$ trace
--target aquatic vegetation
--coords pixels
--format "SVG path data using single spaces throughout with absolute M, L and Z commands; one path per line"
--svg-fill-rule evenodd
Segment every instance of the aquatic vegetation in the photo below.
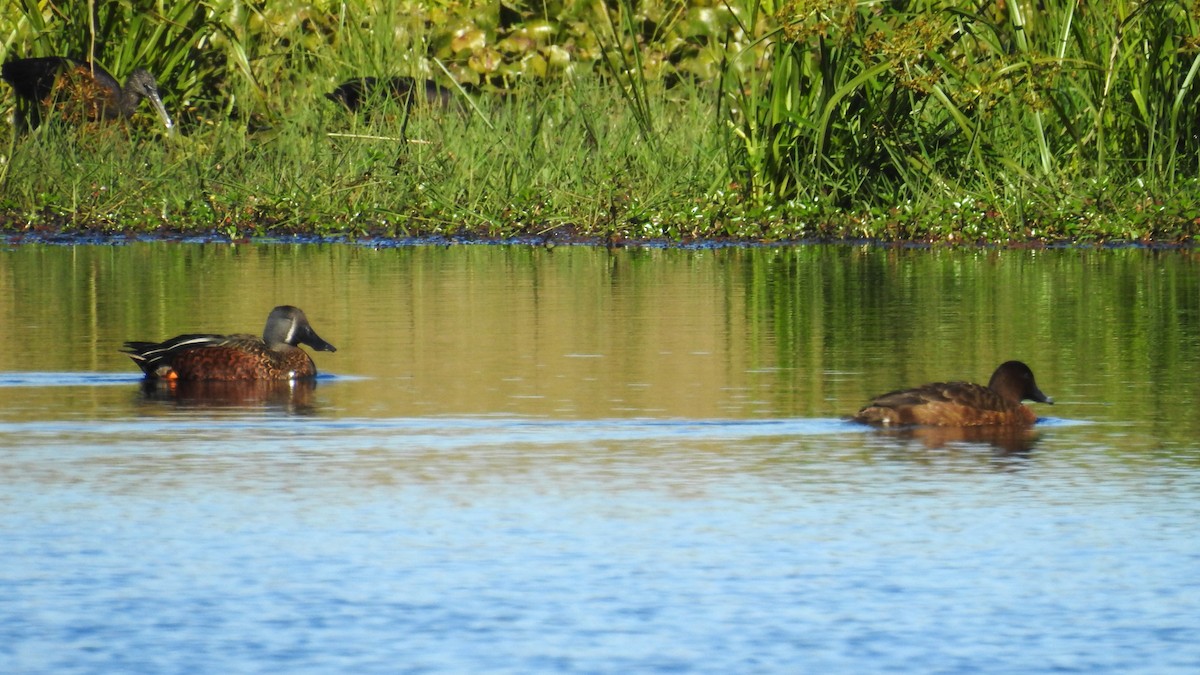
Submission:
M 423 3 L 404 0 L 300 1 L 251 5 L 218 2 L 160 3 L 132 0 L 54 8 L 26 0 L 0 11 L 0 26 L 15 36 L 3 60 L 57 54 L 95 60 L 120 78 L 138 64 L 153 72 L 181 133 L 156 148 L 163 126 L 144 110 L 128 124 L 79 129 L 57 124 L 0 144 L 0 229 L 217 231 L 233 237 L 289 232 L 336 236 L 525 236 L 606 241 L 721 239 L 770 240 L 857 238 L 963 243 L 1028 241 L 1193 241 L 1200 227 L 1195 177 L 1200 171 L 1200 119 L 1189 113 L 1200 68 L 1200 21 L 1182 0 L 1088 5 L 1062 1 L 993 4 L 819 0 L 664 3 L 501 3 Z M 325 100 L 341 84 L 365 79 L 424 82 L 448 105 L 416 106 L 382 95 L 361 111 Z M 16 104 L 6 87 L 0 93 L 0 112 Z

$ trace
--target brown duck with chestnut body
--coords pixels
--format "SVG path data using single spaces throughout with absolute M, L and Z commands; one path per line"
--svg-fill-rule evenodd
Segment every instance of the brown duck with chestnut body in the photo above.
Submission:
M 963 427 L 976 426 L 1028 426 L 1037 421 L 1037 414 L 1021 403 L 1026 400 L 1050 404 L 1054 403 L 1037 386 L 1031 368 L 1019 361 L 1008 361 L 998 366 L 987 386 L 966 382 L 943 382 L 927 384 L 914 388 L 890 392 L 877 397 L 855 415 L 853 421 L 882 426 L 921 425 Z
M 306 344 L 320 351 L 336 352 L 336 348 L 318 336 L 301 310 L 292 306 L 280 306 L 273 309 L 268 318 L 262 338 L 246 334 L 225 335 L 195 334 L 180 335 L 160 343 L 131 341 L 126 343 L 124 350 L 150 379 L 193 381 L 204 380 L 295 380 L 315 377 L 317 372 L 311 357 L 297 345 Z

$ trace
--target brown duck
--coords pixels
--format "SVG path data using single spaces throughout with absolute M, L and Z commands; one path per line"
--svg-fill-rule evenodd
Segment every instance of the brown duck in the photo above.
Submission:
M 336 348 L 318 336 L 301 310 L 292 306 L 280 306 L 273 309 L 268 317 L 262 338 L 246 334 L 223 335 L 205 334 L 180 335 L 160 343 L 131 341 L 125 343 L 124 350 L 150 379 L 194 381 L 203 380 L 293 380 L 316 377 L 317 372 L 311 357 L 297 345 L 306 344 L 319 351 L 335 352 Z
M 1000 365 L 993 374 L 987 386 L 966 382 L 942 382 L 927 384 L 915 388 L 890 392 L 877 397 L 855 415 L 853 421 L 880 426 L 923 425 L 961 427 L 978 426 L 1028 426 L 1037 421 L 1037 415 L 1021 401 L 1028 400 L 1050 404 L 1054 402 L 1037 387 L 1031 368 L 1019 361 L 1009 361 Z

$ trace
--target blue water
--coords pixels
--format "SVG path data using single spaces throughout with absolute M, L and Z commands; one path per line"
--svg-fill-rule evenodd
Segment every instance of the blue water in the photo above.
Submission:
M 576 248 L 209 245 L 17 246 L 0 254 L 0 674 L 231 673 L 1200 673 L 1200 261 L 1192 251 L 1032 251 L 810 247 L 709 251 L 637 251 Z M 271 305 L 297 303 L 338 351 L 314 354 L 321 378 L 309 387 L 144 388 L 121 344 L 199 331 L 258 332 Z M 1029 433 L 969 434 L 933 430 L 875 431 L 843 421 L 874 394 L 949 377 L 982 380 L 1009 357 L 1026 360 L 1055 404 L 1032 406 L 1043 418 Z
M 316 389 L 316 410 L 302 415 L 286 407 L 192 409 L 140 398 L 136 377 L 80 373 L 16 373 L 0 376 L 0 389 L 13 405 L 36 395 L 104 396 L 106 414 L 0 422 L 0 662 L 8 673 L 417 672 L 1196 672 L 1200 665 L 1200 498 L 1200 470 L 1173 451 L 1131 462 L 1111 449 L 1131 428 L 1059 418 L 1043 420 L 1028 451 L 1011 453 L 987 443 L 927 444 L 863 429 L 835 418 L 742 420 L 623 418 L 587 420 L 501 415 L 366 418 L 337 408 L 346 389 L 379 386 L 368 378 L 324 378 Z

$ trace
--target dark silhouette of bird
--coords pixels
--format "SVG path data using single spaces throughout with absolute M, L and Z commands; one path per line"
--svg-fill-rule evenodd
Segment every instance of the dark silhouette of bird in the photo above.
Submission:
M 130 73 L 123 88 L 111 74 L 98 65 L 65 57 L 37 57 L 9 61 L 0 66 L 0 77 L 11 85 L 24 104 L 26 116 L 31 127 L 40 123 L 44 108 L 57 112 L 68 122 L 78 123 L 131 117 L 142 99 L 148 99 L 169 132 L 175 127 L 161 100 L 154 77 L 146 70 L 139 68 Z
M 454 102 L 454 91 L 431 80 L 418 81 L 408 77 L 393 77 L 387 78 L 363 77 L 352 79 L 342 83 L 330 93 L 325 94 L 326 98 L 345 107 L 352 112 L 358 112 L 367 102 L 388 100 L 399 103 L 407 109 L 415 105 L 428 105 L 443 109 L 449 108 Z

